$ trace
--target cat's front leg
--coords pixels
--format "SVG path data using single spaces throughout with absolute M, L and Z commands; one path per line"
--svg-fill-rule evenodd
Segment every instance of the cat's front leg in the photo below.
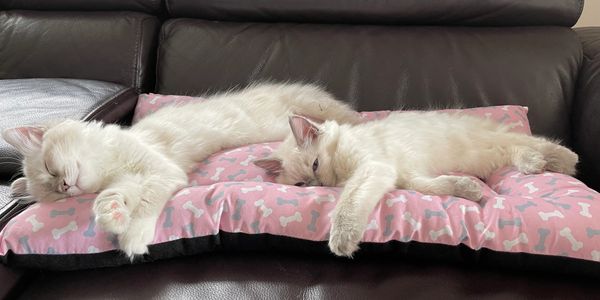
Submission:
M 165 204 L 175 191 L 187 184 L 187 176 L 182 170 L 174 169 L 172 173 L 163 170 L 163 174 L 129 174 L 119 177 L 105 190 L 100 193 L 94 202 L 94 211 L 98 225 L 105 231 L 117 234 L 120 249 L 131 258 L 147 252 L 147 246 L 154 238 L 156 222 Z
M 376 205 L 386 192 L 394 188 L 396 179 L 396 173 L 394 169 L 384 164 L 376 163 L 370 163 L 359 167 L 355 171 L 352 176 L 347 182 L 332 215 L 332 226 L 330 231 L 329 244 L 330 250 L 337 255 L 351 257 L 354 252 L 359 248 L 358 246 L 368 223 L 368 218 Z
M 148 252 L 147 245 L 153 241 L 156 227 L 156 223 L 166 203 L 172 196 L 175 192 L 187 184 L 187 174 L 178 168 L 174 168 L 170 173 L 164 168 L 160 174 L 157 174 L 144 176 L 140 188 L 139 201 L 131 211 L 131 219 L 129 227 L 123 233 L 118 235 L 119 246 L 122 251 L 132 259 L 136 255 L 140 255 Z
M 130 176 L 123 176 L 116 183 L 99 193 L 94 202 L 93 209 L 95 216 L 95 220 L 99 227 L 106 231 L 117 235 L 125 232 L 129 226 L 132 210 L 136 207 L 140 200 L 140 194 L 141 194 L 139 182 L 133 178 L 127 178 Z

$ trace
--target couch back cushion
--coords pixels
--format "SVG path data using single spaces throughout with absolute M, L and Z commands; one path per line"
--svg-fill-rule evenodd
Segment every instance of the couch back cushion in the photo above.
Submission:
M 424 25 L 474 25 L 497 26 L 546 25 L 573 26 L 580 16 L 583 6 L 583 0 L 496 0 L 492 1 L 470 0 L 455 0 L 433 1 L 407 0 L 398 1 L 378 0 L 365 1 L 361 0 L 251 0 L 245 1 L 199 0 L 165 0 L 167 10 L 172 17 L 193 17 L 216 20 L 240 21 L 342 23 Z
M 87 79 L 112 82 L 128 87 L 134 87 L 139 90 L 146 90 L 153 86 L 155 49 L 158 32 L 159 22 L 156 17 L 136 12 L 71 12 L 25 11 L 12 10 L 10 11 L 0 11 L 0 79 L 29 78 L 64 78 Z
M 533 133 L 562 139 L 568 144 L 571 107 L 576 77 L 582 58 L 581 47 L 572 29 L 560 27 L 460 27 L 348 25 L 281 23 L 241 23 L 183 19 L 172 19 L 162 27 L 157 68 L 157 92 L 163 94 L 178 94 L 197 95 L 247 84 L 257 80 L 286 80 L 315 82 L 321 84 L 338 97 L 354 104 L 358 110 L 413 109 L 456 107 L 469 107 L 512 104 L 528 106 Z
M 120 10 L 139 11 L 149 13 L 160 13 L 162 6 L 162 0 L 87 0 L 83 1 L 79 0 L 54 0 L 50 1 L 44 0 L 0 0 L 0 9 L 4 10 L 13 9 L 47 10 L 69 10 L 88 11 L 111 10 Z

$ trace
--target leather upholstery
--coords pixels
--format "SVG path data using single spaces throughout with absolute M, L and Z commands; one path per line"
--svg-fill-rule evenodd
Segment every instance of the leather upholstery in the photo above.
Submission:
M 579 28 L 575 30 L 581 40 L 584 56 L 583 65 L 578 76 L 577 99 L 573 114 L 573 129 L 574 145 L 575 149 L 580 156 L 581 162 L 579 165 L 580 175 L 591 187 L 600 190 L 600 157 L 599 153 L 600 145 L 600 107 L 600 27 L 593 27 L 591 28 Z
M 69 272 L 41 272 L 36 275 L 19 299 L 47 299 L 48 295 L 60 299 L 83 299 L 91 296 L 103 299 L 310 299 L 541 299 L 589 299 L 600 293 L 600 288 L 596 279 L 574 276 L 566 277 L 506 269 L 502 270 L 460 263 L 460 267 L 439 262 L 427 263 L 421 260 L 389 259 L 337 259 L 330 257 L 299 255 L 285 255 L 274 252 L 257 254 L 247 253 L 217 253 L 169 260 L 140 265 Z
M 76 0 L 54 0 L 50 1 L 40 0 L 0 0 L 0 9 L 4 10 L 15 9 L 48 10 L 77 10 L 81 11 L 86 10 L 90 11 L 105 10 L 121 10 L 138 11 L 150 13 L 156 13 L 160 11 L 162 7 L 162 0 L 88 0 L 84 1 Z
M 67 78 L 88 79 L 106 81 L 134 87 L 139 90 L 147 90 L 153 83 L 153 68 L 148 66 L 154 64 L 154 49 L 159 23 L 157 18 L 146 14 L 130 12 L 57 12 L 29 11 L 0 11 L 0 79 L 23 78 Z
M 11 80 L 0 80 L 0 116 L 0 129 L 29 124 L 34 124 L 53 119 L 69 118 L 82 119 L 99 119 L 107 121 L 119 120 L 128 114 L 133 108 L 137 100 L 137 94 L 131 89 L 112 83 L 87 80 L 63 79 L 15 79 Z M 18 172 L 20 164 L 20 157 L 14 148 L 0 138 L 0 178 L 8 179 Z
M 211 90 L 223 90 L 236 85 L 245 85 L 254 80 L 295 80 L 319 82 L 339 98 L 351 101 L 358 110 L 379 110 L 403 107 L 407 109 L 425 109 L 433 107 L 459 106 L 468 107 L 507 104 L 518 104 L 530 106 L 529 118 L 534 133 L 562 139 L 568 143 L 570 138 L 570 114 L 575 84 L 582 58 L 581 46 L 575 33 L 568 28 L 544 27 L 481 28 L 477 27 L 408 27 L 210 22 L 200 20 L 176 19 L 167 22 L 162 28 L 157 71 L 157 92 L 165 94 L 201 94 Z
M 491 1 L 469 0 L 424 1 L 418 0 L 387 1 L 383 0 L 368 1 L 358 0 L 256 0 L 248 1 L 196 0 L 166 0 L 166 7 L 172 17 L 192 17 L 215 20 L 241 21 L 280 22 L 348 23 L 419 25 L 438 25 L 501 26 L 546 25 L 571 26 L 575 24 L 583 8 L 583 0 L 497 0 Z
M 24 284 L 25 273 L 22 269 L 9 268 L 3 265 L 0 265 L 0 282 L 3 284 L 0 284 L 0 299 L 10 299 L 15 296 L 20 286 Z
M 10 196 L 10 188 L 8 184 L 4 182 L 0 182 L 0 220 L 2 220 L 2 209 L 12 200 Z
M 583 0 L 479 1 L 385 1 L 335 0 L 327 1 L 255 0 L 249 1 L 165 0 L 171 15 L 237 22 L 214 23 L 205 21 L 172 20 L 163 28 L 158 69 L 159 79 L 156 92 L 165 93 L 199 94 L 245 84 L 254 79 L 321 81 L 337 95 L 355 103 L 361 109 L 387 109 L 404 104 L 407 108 L 459 105 L 471 106 L 513 103 L 528 104 L 534 132 L 564 138 L 582 155 L 582 174 L 588 182 L 598 180 L 597 139 L 598 89 L 597 32 L 548 26 L 524 28 L 513 25 L 555 25 L 568 27 L 575 23 L 583 5 Z M 596 279 L 526 272 L 522 270 L 501 271 L 463 262 L 456 265 L 427 264 L 411 259 L 388 260 L 371 258 L 349 260 L 318 256 L 280 254 L 276 252 L 259 254 L 215 253 L 125 267 L 67 272 L 28 272 L 34 277 L 23 291 L 20 299 L 79 299 L 92 297 L 116 299 L 147 298 L 270 298 L 381 299 L 396 298 L 589 298 L 600 293 Z M 120 13 L 29 12 L 0 12 L 0 78 L 33 77 L 70 77 L 103 80 L 140 88 L 151 87 L 152 63 L 152 38 L 141 37 L 137 50 L 130 44 L 139 39 L 127 30 L 156 27 L 156 19 L 140 14 Z M 153 1 L 75 0 L 0 0 L 0 7 L 75 10 L 102 10 L 131 5 L 131 10 L 150 12 L 130 3 L 149 3 Z M 19 275 L 0 269 L 0 298 L 13 286 Z M 358 24 L 459 25 L 446 27 L 354 26 Z M 132 50 L 140 53 L 139 65 L 131 57 Z M 23 208 L 17 205 L 7 211 L 8 216 Z M 292 23 L 335 23 L 340 25 L 296 24 Z M 6 186 L 1 186 L 0 194 L 6 193 Z M 243 21 L 266 22 L 260 25 Z

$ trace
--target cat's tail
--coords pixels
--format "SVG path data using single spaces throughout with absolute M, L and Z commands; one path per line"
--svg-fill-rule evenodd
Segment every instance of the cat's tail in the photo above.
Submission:
M 559 144 L 558 142 L 549 140 L 541 137 L 519 135 L 517 139 L 520 145 L 513 147 L 513 161 L 517 167 L 519 167 L 518 163 L 528 162 L 531 163 L 535 163 L 536 157 L 542 158 L 545 163 L 543 165 L 543 169 L 553 172 L 561 173 L 569 175 L 575 175 L 576 171 L 576 166 L 578 162 L 579 158 L 577 154 L 568 148 Z M 526 149 L 528 148 L 535 151 L 530 152 Z
M 304 116 L 318 121 L 333 120 L 342 124 L 357 124 L 363 121 L 359 113 L 354 110 L 350 105 L 334 98 L 335 97 L 318 86 L 310 84 L 305 84 L 301 85 L 297 84 L 293 87 L 297 89 L 295 97 L 289 97 L 290 104 L 293 114 Z
M 576 171 L 576 164 L 578 163 L 579 159 L 578 155 L 574 152 L 568 148 L 557 143 L 546 140 L 537 144 L 537 150 L 543 154 L 545 159 L 547 163 L 545 169 L 549 171 L 561 173 L 569 175 L 575 175 Z

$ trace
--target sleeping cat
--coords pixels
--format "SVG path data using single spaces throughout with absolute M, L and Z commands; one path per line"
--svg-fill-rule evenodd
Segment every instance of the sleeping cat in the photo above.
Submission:
M 451 175 L 453 171 L 486 179 L 495 169 L 512 164 L 525 174 L 539 173 L 545 170 L 573 175 L 579 157 L 570 150 L 544 138 L 509 132 L 507 127 L 488 120 L 470 116 L 433 112 L 394 112 L 384 119 L 355 125 L 341 125 L 334 121 L 327 121 L 321 124 L 299 116 L 291 116 L 290 121 L 292 132 L 271 156 L 254 162 L 258 166 L 277 176 L 276 181 L 283 184 L 340 186 L 344 188 L 333 214 L 329 242 L 330 249 L 339 256 L 351 256 L 358 248 L 358 244 L 367 225 L 368 217 L 384 194 L 395 188 L 415 190 L 422 193 L 436 195 L 451 195 L 479 202 L 482 196 L 482 190 L 478 183 L 467 176 Z
M 333 119 L 343 123 L 354 123 L 359 121 L 359 115 L 348 106 L 336 100 L 328 93 L 313 85 L 289 84 L 258 84 L 236 92 L 229 92 L 210 96 L 204 101 L 165 107 L 143 119 L 128 129 L 96 122 L 87 122 L 68 120 L 43 126 L 26 126 L 7 129 L 2 132 L 3 138 L 15 147 L 24 155 L 23 170 L 25 177 L 17 180 L 11 186 L 13 194 L 27 194 L 37 201 L 53 201 L 67 197 L 90 193 L 99 193 L 93 206 L 97 224 L 104 230 L 118 235 L 120 249 L 130 257 L 147 252 L 147 245 L 153 240 L 156 221 L 166 202 L 175 192 L 187 184 L 187 173 L 193 165 L 219 150 L 242 145 L 283 139 L 289 131 L 288 116 L 292 113 L 303 114 L 319 119 Z

